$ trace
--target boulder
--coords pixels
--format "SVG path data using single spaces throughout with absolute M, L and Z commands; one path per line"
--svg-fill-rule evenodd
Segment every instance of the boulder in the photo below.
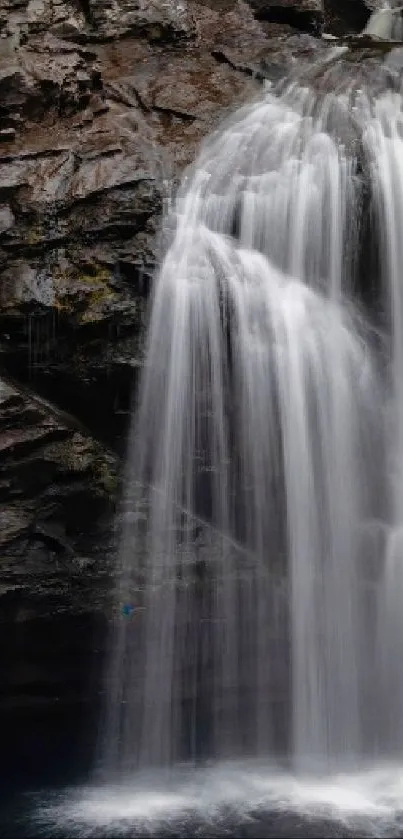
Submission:
M 145 34 L 154 42 L 166 41 L 171 42 L 183 38 L 187 39 L 193 37 L 195 33 L 194 22 L 187 0 L 179 0 L 175 3 L 168 3 L 164 0 L 88 0 L 88 18 L 91 28 L 91 33 L 94 37 L 102 39 L 110 39 L 130 34 Z

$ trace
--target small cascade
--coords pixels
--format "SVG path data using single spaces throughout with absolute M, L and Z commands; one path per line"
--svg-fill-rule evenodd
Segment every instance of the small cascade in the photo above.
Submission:
M 403 19 L 402 15 L 403 9 L 403 5 L 390 3 L 386 3 L 380 8 L 375 10 L 370 17 L 368 22 L 363 32 L 364 35 L 369 35 L 373 37 L 389 41 L 394 40 L 399 41 L 403 40 Z
M 169 222 L 171 242 L 154 286 L 145 367 L 129 445 L 116 590 L 116 613 L 102 754 L 106 777 L 123 778 L 140 768 L 169 767 L 183 760 L 259 757 L 288 752 L 299 771 L 320 763 L 328 768 L 350 767 L 374 755 L 390 755 L 402 732 L 403 679 L 397 666 L 403 648 L 403 562 L 403 294 L 403 122 L 401 93 L 387 91 L 373 98 L 341 74 L 334 93 L 324 93 L 317 76 L 339 72 L 323 63 L 307 83 L 281 86 L 241 110 L 205 143 L 193 168 L 186 173 Z M 368 233 L 374 253 L 377 317 L 368 290 Z M 401 9 L 379 10 L 394 21 Z M 379 36 L 376 14 L 370 25 Z

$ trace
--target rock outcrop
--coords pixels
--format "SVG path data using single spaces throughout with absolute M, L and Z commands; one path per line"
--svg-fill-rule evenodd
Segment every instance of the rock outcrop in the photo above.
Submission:
M 95 667 L 97 649 L 101 664 L 106 622 L 97 616 L 107 615 L 112 562 L 115 551 L 113 521 L 118 476 L 116 458 L 110 454 L 70 417 L 59 412 L 33 394 L 2 380 L 0 384 L 0 686 L 0 734 L 9 770 L 19 777 L 26 767 L 38 765 L 49 746 L 51 763 L 55 763 L 51 730 L 53 725 L 57 743 L 64 726 L 67 711 L 70 727 L 63 749 L 67 748 L 82 707 L 99 693 L 101 667 Z
M 117 485 L 116 459 L 110 454 L 70 417 L 57 412 L 42 400 L 8 383 L 0 381 L 0 489 L 2 504 L 0 511 L 1 591 L 2 618 L 20 622 L 46 614 L 71 610 L 86 611 L 90 595 L 93 607 L 103 607 L 94 600 L 103 588 L 94 586 L 94 578 L 109 577 L 113 533 L 109 525 L 114 510 Z

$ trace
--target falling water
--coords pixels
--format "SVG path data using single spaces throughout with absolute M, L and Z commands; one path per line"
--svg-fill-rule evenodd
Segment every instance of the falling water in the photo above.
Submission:
M 370 163 L 375 221 L 379 246 L 379 262 L 391 337 L 391 397 L 388 415 L 387 436 L 389 443 L 390 505 L 389 527 L 386 539 L 385 571 L 380 596 L 380 617 L 379 650 L 384 700 L 385 725 L 387 748 L 401 753 L 403 746 L 403 673 L 398 663 L 402 660 L 403 650 L 403 404 L 403 152 L 403 113 L 401 96 L 381 98 L 375 105 L 366 125 L 364 137 Z
M 403 20 L 401 14 L 403 7 L 399 2 L 390 2 L 381 2 L 380 5 L 370 17 L 363 34 L 368 35 L 387 40 L 402 40 L 403 36 Z
M 129 447 L 116 597 L 117 610 L 112 662 L 108 678 L 108 703 L 103 758 L 107 773 L 126 773 L 138 767 L 167 766 L 184 759 L 254 756 L 289 750 L 300 769 L 317 759 L 344 765 L 389 749 L 403 702 L 403 679 L 396 664 L 403 652 L 403 473 L 403 122 L 401 94 L 387 92 L 373 100 L 349 82 L 340 93 L 326 94 L 314 82 L 266 92 L 260 100 L 243 109 L 205 144 L 193 169 L 185 176 L 170 225 L 171 243 L 154 286 L 144 374 Z M 381 314 L 375 319 L 365 282 L 369 229 L 381 267 L 374 280 Z

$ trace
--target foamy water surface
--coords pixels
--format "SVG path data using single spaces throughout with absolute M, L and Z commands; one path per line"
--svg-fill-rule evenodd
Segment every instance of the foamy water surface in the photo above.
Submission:
M 356 772 L 328 774 L 314 773 L 299 778 L 267 765 L 244 761 L 199 768 L 181 767 L 167 775 L 136 776 L 123 785 L 103 785 L 72 788 L 56 793 L 42 793 L 32 796 L 31 835 L 88 837 L 97 836 L 209 837 L 234 836 L 244 837 L 297 836 L 350 836 L 393 837 L 403 836 L 403 766 L 380 766 Z

